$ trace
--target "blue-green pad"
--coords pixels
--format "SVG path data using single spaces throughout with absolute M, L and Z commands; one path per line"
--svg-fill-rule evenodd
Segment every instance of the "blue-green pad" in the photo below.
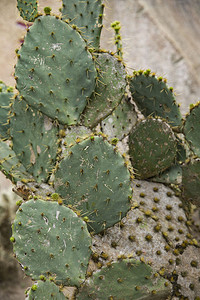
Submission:
M 186 138 L 191 148 L 195 154 L 196 155 L 200 157 L 200 134 L 199 136 L 200 128 L 200 102 L 197 103 L 197 104 L 193 106 L 190 110 L 190 113 L 187 114 L 185 119 L 184 124 L 183 130 Z
M 63 139 L 62 142 L 64 147 L 67 148 L 73 145 L 78 141 L 86 139 L 92 132 L 89 128 L 82 126 L 69 126 L 66 131 L 66 135 Z
M 156 176 L 150 179 L 152 180 L 150 181 L 163 183 L 170 184 L 181 184 L 182 180 L 182 172 L 181 163 L 186 160 L 187 155 L 186 152 L 185 144 L 184 140 L 177 136 L 176 135 L 177 145 L 177 154 L 175 160 L 175 164 L 163 172 Z
M 121 220 L 129 209 L 132 192 L 130 178 L 130 173 L 126 166 L 123 158 L 119 153 L 115 151 L 112 145 L 111 145 L 100 136 L 95 136 L 95 137 L 87 139 L 71 147 L 66 156 L 61 162 L 55 175 L 55 190 L 63 197 L 65 205 L 71 205 L 75 208 L 80 211 L 82 216 L 89 218 L 88 226 L 89 230 L 97 233 L 113 225 Z
M 124 95 L 127 84 L 126 77 L 126 73 L 124 65 L 114 56 L 108 53 L 96 53 L 96 67 L 98 71 L 98 75 L 95 90 L 90 99 L 88 104 L 85 109 L 83 113 L 83 125 L 93 128 L 101 121 L 111 114 L 121 101 Z
M 127 97 L 124 97 L 121 102 L 113 112 L 105 119 L 101 122 L 102 132 L 106 134 L 107 135 L 109 139 L 117 138 L 121 140 L 126 136 L 128 135 L 132 128 L 136 123 L 137 119 L 137 115 L 136 113 L 133 105 Z
M 52 282 L 48 280 L 42 281 L 40 280 L 29 289 L 28 294 L 26 298 L 26 300 L 34 300 L 38 299 L 47 300 L 66 300 L 66 298 L 63 293 L 59 290 L 59 287 Z
M 84 109 L 87 102 L 87 98 L 91 96 L 95 86 L 96 72 L 95 65 L 91 55 L 88 51 L 85 42 L 77 31 L 69 25 L 53 16 L 42 16 L 36 20 L 29 30 L 25 38 L 24 43 L 18 54 L 18 61 L 16 65 L 15 74 L 17 81 L 17 88 L 20 92 L 21 96 L 31 105 L 53 119 L 57 119 L 60 123 L 70 125 L 77 123 L 80 115 Z
M 144 115 L 146 117 L 151 116 L 155 117 L 157 116 L 162 118 L 168 122 L 172 127 L 176 127 L 182 125 L 182 117 L 173 92 L 161 78 L 157 78 L 154 74 L 151 74 L 147 71 L 143 73 L 135 72 L 135 75 L 131 78 L 130 83 L 130 90 L 132 94 L 134 100 L 138 107 Z
M 20 16 L 25 20 L 31 22 L 33 22 L 38 15 L 38 11 L 37 2 L 38 4 L 37 0 L 17 0 L 17 7 L 20 13 Z
M 99 49 L 101 31 L 103 26 L 102 23 L 103 17 L 103 13 L 104 5 L 102 4 L 102 0 L 93 0 L 87 1 L 73 0 L 63 0 L 62 15 L 62 19 L 69 19 L 70 24 L 74 24 L 78 27 L 81 32 L 82 36 L 86 39 L 88 44 L 96 49 Z
M 26 101 L 16 98 L 12 107 L 13 116 L 10 119 L 10 131 L 12 138 L 13 145 L 13 149 L 21 163 L 22 163 L 28 172 L 39 182 L 43 182 L 47 181 L 53 168 L 55 164 L 57 154 L 58 144 L 58 129 L 49 118 L 27 104 Z
M 183 198 L 190 203 L 192 203 L 199 207 L 200 207 L 200 158 L 192 158 L 182 166 L 182 184 Z
M 14 95 L 13 90 L 13 88 L 7 86 L 2 82 L 0 80 L 0 138 L 3 139 L 7 139 L 10 137 L 8 131 L 10 127 L 8 122 L 8 118 L 10 109 L 11 100 Z
M 24 269 L 26 274 L 35 280 L 39 280 L 41 275 L 43 275 L 48 278 L 53 277 L 56 284 L 60 284 L 72 286 L 78 286 L 84 281 L 88 263 L 91 252 L 91 238 L 88 232 L 85 222 L 70 209 L 55 202 L 51 202 L 38 199 L 36 200 L 30 200 L 22 204 L 17 212 L 12 228 L 13 234 L 15 241 L 13 247 L 14 252 L 18 260 Z
M 76 299 L 79 300 L 94 299 L 103 300 L 107 299 L 114 300 L 126 300 L 130 299 L 145 300 L 165 300 L 170 294 L 170 288 L 166 287 L 165 284 L 166 280 L 160 277 L 156 279 L 153 275 L 153 269 L 148 265 L 142 262 L 131 259 L 125 259 L 117 262 L 113 262 L 108 266 L 103 268 L 94 273 L 93 273 L 92 277 L 88 278 L 79 292 Z
M 174 165 L 175 160 L 177 153 L 177 145 L 176 138 L 171 128 L 167 123 L 162 121 L 161 119 L 148 118 L 142 121 L 141 121 L 134 127 L 129 135 L 129 152 L 131 160 L 133 167 L 136 171 L 136 173 L 140 179 L 144 179 L 152 177 L 157 175 Z
M 173 166 L 166 170 L 162 173 L 156 176 L 151 178 L 151 181 L 156 182 L 167 184 L 175 184 L 177 185 L 182 183 L 182 169 L 181 165 L 180 165 L 176 164 L 178 165 L 173 165 Z
M 2 171 L 7 178 L 8 178 L 15 184 L 19 181 L 24 181 L 28 182 L 30 181 L 34 181 L 34 180 L 31 175 L 27 173 L 26 169 L 24 167 L 20 162 L 15 153 L 9 146 L 7 143 L 0 140 L 0 171 Z

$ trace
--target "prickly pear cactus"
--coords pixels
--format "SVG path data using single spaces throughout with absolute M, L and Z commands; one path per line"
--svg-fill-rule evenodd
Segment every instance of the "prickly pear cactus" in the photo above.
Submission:
M 176 127 L 181 125 L 181 114 L 173 93 L 173 88 L 168 88 L 165 81 L 162 77 L 156 77 L 154 73 L 152 74 L 150 70 L 135 72 L 133 76 L 130 81 L 130 89 L 134 100 L 138 106 L 138 107 L 145 116 L 146 117 L 150 115 L 155 117 L 156 116 L 160 117 L 166 120 L 172 127 Z
M 17 1 L 21 16 L 26 20 L 33 23 L 28 30 L 17 56 L 15 75 L 17 92 L 13 98 L 13 91 L 0 81 L 0 169 L 15 185 L 15 191 L 22 198 L 16 203 L 19 207 L 13 224 L 11 241 L 15 255 L 26 275 L 35 281 L 27 293 L 27 299 L 87 299 L 152 300 L 183 299 L 196 300 L 200 298 L 199 264 L 199 217 L 195 220 L 193 212 L 199 210 L 199 157 L 200 142 L 198 137 L 199 127 L 199 104 L 193 106 L 185 119 L 181 115 L 172 88 L 167 87 L 166 80 L 149 71 L 135 71 L 132 76 L 128 75 L 123 60 L 122 38 L 119 31 L 121 27 L 118 21 L 112 24 L 115 34 L 116 54 L 100 48 L 100 35 L 102 26 L 104 5 L 101 0 L 89 1 L 63 1 L 60 17 L 52 15 L 50 7 L 44 8 L 44 14 L 38 12 L 37 1 Z
M 111 114 L 121 101 L 124 95 L 126 86 L 127 85 L 126 78 L 126 72 L 123 64 L 114 56 L 108 53 L 96 53 L 96 66 L 98 73 L 95 89 L 88 104 L 85 109 L 83 114 L 85 126 L 94 127 L 101 121 L 106 117 Z
M 1 159 L 0 164 L 0 169 L 4 174 L 7 177 L 14 183 L 17 183 L 17 181 L 34 181 L 34 180 L 30 174 L 29 174 L 21 163 L 18 159 L 15 152 L 11 149 L 7 143 L 1 140 L 0 141 L 0 155 Z
M 199 129 L 199 123 L 200 109 L 200 105 L 199 101 L 196 105 L 192 105 L 190 109 L 190 111 L 187 115 L 185 119 L 184 126 L 184 132 L 186 139 L 189 143 L 195 155 L 200 156 L 200 148 Z
M 200 158 L 192 158 L 192 159 L 188 161 L 183 165 L 182 169 L 183 173 L 183 177 L 182 181 L 183 185 L 182 190 L 183 188 L 183 194 L 184 198 L 190 201 L 195 204 L 199 207 L 200 205 L 200 198 L 199 194 L 200 184 Z
M 0 138 L 3 139 L 9 139 L 9 135 L 8 131 L 10 127 L 9 126 L 8 118 L 9 116 L 10 106 L 12 99 L 13 95 L 14 97 L 13 88 L 11 87 L 9 87 L 5 85 L 1 80 L 0 83 Z
M 148 119 L 142 121 L 135 126 L 132 130 L 129 136 L 129 151 L 132 164 L 136 171 L 136 174 L 142 179 L 152 177 L 160 173 L 170 167 L 174 162 L 177 150 L 176 144 L 176 140 L 174 134 L 172 130 L 168 124 L 159 119 L 148 118 Z
M 71 23 L 77 26 L 81 31 L 81 35 L 86 39 L 88 44 L 98 50 L 100 43 L 100 36 L 103 25 L 102 25 L 104 5 L 101 0 L 83 1 L 76 0 L 74 1 L 63 0 L 63 6 L 61 11 L 62 13 L 62 19 L 67 19 Z
M 124 139 L 130 132 L 132 128 L 136 123 L 137 119 L 137 115 L 134 109 L 134 107 L 130 100 L 130 98 L 126 97 L 123 98 L 121 102 L 113 112 L 113 113 L 103 120 L 101 124 L 103 133 L 104 133 L 108 136 L 109 140 L 116 138 L 120 140 Z
M 71 147 L 69 153 L 61 162 L 58 169 L 55 174 L 55 190 L 62 196 L 63 200 L 66 205 L 71 205 L 81 212 L 85 219 L 88 218 L 88 222 L 89 230 L 98 233 L 120 221 L 129 209 L 132 196 L 132 191 L 130 183 L 130 177 L 131 175 L 125 164 L 123 157 L 107 142 L 100 136 L 91 136 L 91 137 Z
M 20 13 L 20 15 L 23 19 L 27 21 L 32 22 L 34 21 L 38 14 L 38 8 L 37 4 L 38 4 L 37 0 L 25 1 L 27 0 L 17 0 L 17 7 Z
M 66 299 L 63 293 L 60 291 L 58 286 L 57 286 L 52 282 L 48 280 L 47 281 L 45 277 L 40 277 L 44 280 L 40 281 L 42 280 L 39 281 L 31 287 L 29 291 L 27 291 L 27 295 L 26 300 L 42 299 L 46 300 L 51 299 L 63 300 Z
M 94 88 L 96 76 L 96 72 L 92 55 L 89 53 L 85 42 L 75 28 L 53 16 L 48 15 L 37 18 L 25 37 L 24 43 L 18 54 L 18 60 L 15 71 L 17 83 L 17 88 L 21 94 L 22 99 L 23 99 L 32 106 L 53 119 L 57 119 L 60 123 L 69 125 L 77 123 L 79 118 L 87 103 L 87 99 L 91 94 Z
M 111 263 L 111 264 L 94 273 L 92 277 L 87 280 L 77 296 L 77 299 L 89 299 L 97 299 L 101 300 L 108 299 L 114 299 L 118 300 L 127 299 L 147 299 L 165 299 L 170 293 L 170 289 L 168 285 L 165 286 L 166 281 L 161 278 L 156 278 L 153 273 L 153 271 L 150 266 L 142 262 L 131 259 L 125 259 L 120 261 Z
M 10 133 L 12 137 L 13 148 L 18 158 L 33 177 L 39 182 L 43 181 L 47 181 L 48 177 L 50 176 L 51 170 L 56 158 L 58 146 L 58 128 L 54 125 L 52 120 L 35 109 L 29 106 L 25 101 L 20 101 L 17 97 L 13 104 L 12 110 L 14 111 L 13 115 L 10 119 Z
M 84 279 L 90 254 L 91 238 L 86 228 L 86 224 L 70 209 L 55 202 L 50 202 L 37 199 L 35 200 L 30 200 L 20 206 L 13 224 L 13 233 L 12 240 L 14 244 L 14 251 L 17 257 L 24 269 L 26 274 L 30 276 L 35 280 L 39 280 L 41 275 L 47 277 L 53 277 L 56 284 L 73 285 L 79 286 Z

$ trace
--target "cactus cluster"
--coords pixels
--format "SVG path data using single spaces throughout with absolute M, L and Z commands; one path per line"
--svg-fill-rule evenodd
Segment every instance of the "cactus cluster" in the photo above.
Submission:
M 101 0 L 64 1 L 60 17 L 52 15 L 50 8 L 44 8 L 44 14 L 38 13 L 36 1 L 18 0 L 18 7 L 21 17 L 32 23 L 27 32 L 23 44 L 17 52 L 18 61 L 15 67 L 16 92 L 0 83 L 0 120 L 0 169 L 16 185 L 15 192 L 22 197 L 17 203 L 19 207 L 11 229 L 14 254 L 25 272 L 35 282 L 26 294 L 26 299 L 100 299 L 105 300 L 150 299 L 200 299 L 199 231 L 194 237 L 192 233 L 200 227 L 192 220 L 191 211 L 193 204 L 200 207 L 199 190 L 199 149 L 198 128 L 199 104 L 193 106 L 185 119 L 181 114 L 172 88 L 168 87 L 164 78 L 158 77 L 149 70 L 140 70 L 128 76 L 124 63 L 119 22 L 112 23 L 115 33 L 116 54 L 99 48 L 104 6 Z

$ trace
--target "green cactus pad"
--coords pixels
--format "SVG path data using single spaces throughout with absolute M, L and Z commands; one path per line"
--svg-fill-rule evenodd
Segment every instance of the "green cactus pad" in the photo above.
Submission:
M 30 107 L 24 100 L 20 100 L 16 98 L 12 107 L 13 115 L 10 119 L 10 131 L 12 138 L 13 145 L 13 149 L 21 163 L 23 164 L 26 169 L 38 182 L 45 181 L 50 177 L 50 173 L 54 166 L 57 153 L 58 145 L 58 128 L 54 126 L 51 120 L 40 112 L 35 109 Z
M 38 15 L 38 13 L 37 0 L 17 0 L 17 7 L 20 13 L 20 16 L 25 20 L 31 22 L 33 22 Z
M 176 162 L 182 163 L 183 162 L 186 160 L 189 150 L 185 140 L 184 136 L 176 136 L 177 142 L 177 153 Z
M 7 178 L 9 178 L 15 185 L 17 182 L 18 181 L 24 181 L 24 178 L 27 182 L 30 181 L 34 181 L 30 174 L 28 174 L 24 167 L 20 162 L 17 157 L 14 151 L 12 150 L 11 149 L 6 142 L 0 141 L 0 171 L 2 171 Z
M 180 165 L 174 165 L 162 173 L 152 178 L 151 177 L 151 181 L 156 182 L 170 184 L 181 184 L 182 180 L 182 169 Z
M 163 172 L 156 176 L 151 179 L 152 181 L 157 182 L 169 184 L 181 184 L 182 180 L 182 169 L 180 164 L 184 161 L 186 160 L 186 154 L 185 143 L 178 137 L 176 137 L 177 141 L 177 154 L 175 160 L 175 164 Z
M 157 269 L 160 262 L 167 270 L 168 259 L 173 258 L 174 254 L 172 255 L 171 251 L 176 249 L 183 243 L 189 243 L 190 241 L 189 237 L 187 236 L 190 230 L 186 224 L 188 219 L 183 207 L 181 198 L 177 197 L 172 189 L 162 184 L 139 180 L 135 180 L 133 184 L 134 194 L 135 198 L 134 199 L 139 205 L 140 203 L 139 209 L 143 214 L 142 221 L 140 224 L 140 231 L 137 228 L 135 233 L 136 237 L 136 240 L 142 251 L 142 254 L 146 260 L 152 261 L 152 266 Z M 145 249 L 145 242 L 142 246 L 142 241 L 141 236 L 144 235 L 147 230 L 152 234 L 152 243 L 148 250 Z M 170 249 L 162 247 L 162 241 L 159 243 L 159 235 L 170 247 Z M 156 255 L 156 247 L 160 248 L 161 252 L 161 255 Z M 154 219 L 154 226 L 151 225 L 150 219 Z M 132 222 L 127 219 L 128 225 Z M 119 241 L 122 246 L 124 241 Z M 175 266 L 172 265 L 173 269 L 169 270 L 172 272 Z
M 176 267 L 176 274 L 178 275 L 177 284 L 179 287 L 179 293 L 180 291 L 181 295 L 183 296 L 178 299 L 200 300 L 200 282 L 199 278 L 200 272 L 200 263 L 199 261 L 200 251 L 199 247 L 195 247 L 194 245 L 189 245 L 185 250 L 183 254 L 180 256 L 180 260 Z
M 192 109 L 190 109 L 190 113 L 186 116 L 183 130 L 186 138 L 190 145 L 192 150 L 194 151 L 195 155 L 200 156 L 200 134 L 199 136 L 200 129 L 200 125 L 199 121 L 200 117 L 200 102 L 197 103 L 197 104 L 192 107 Z
M 113 110 L 115 109 L 122 99 L 124 95 L 126 86 L 126 72 L 124 67 L 122 63 L 115 57 L 110 54 L 106 53 L 98 53 L 96 59 L 96 65 L 98 72 L 96 87 L 83 114 L 84 114 L 84 118 L 83 122 L 85 126 L 94 127 L 102 120 L 112 113 Z
M 137 116 L 133 105 L 129 100 L 129 99 L 124 98 L 122 101 L 113 112 L 112 114 L 102 121 L 102 132 L 106 134 L 107 135 L 109 139 L 117 138 L 121 140 L 126 136 L 128 135 L 132 128 L 136 123 L 137 119 Z
M 17 212 L 15 220 L 12 228 L 15 241 L 13 247 L 17 258 L 23 267 L 26 274 L 35 280 L 39 280 L 41 275 L 48 277 L 53 277 L 55 282 L 58 284 L 79 286 L 84 281 L 90 254 L 91 238 L 87 230 L 86 224 L 70 209 L 55 202 L 44 201 L 39 199 L 28 201 L 22 204 Z
M 48 280 L 44 280 L 46 281 L 39 281 L 30 288 L 27 295 L 26 300 L 33 300 L 37 299 L 48 300 L 55 300 L 53 299 L 60 300 L 65 300 L 66 298 L 63 293 L 58 289 L 60 288 L 53 283 Z
M 146 120 L 139 122 L 135 128 L 134 127 L 129 136 L 129 152 L 132 164 L 139 178 L 143 179 L 152 177 L 162 172 L 171 166 L 174 162 L 176 155 L 177 149 L 175 136 L 168 124 L 159 119 L 148 118 Z
M 199 207 L 200 207 L 200 159 L 198 158 L 194 158 L 189 161 L 182 166 L 182 181 L 183 197 L 188 201 L 193 203 Z
M 104 5 L 103 5 L 101 0 L 84 1 L 76 0 L 71 1 L 63 0 L 62 15 L 62 19 L 69 19 L 70 23 L 76 25 L 80 29 L 82 36 L 86 39 L 88 44 L 96 49 L 100 48 L 99 47 L 100 41 L 100 36 L 103 25 L 102 25 Z
M 130 79 L 130 89 L 134 100 L 138 107 L 144 115 L 146 117 L 150 115 L 154 117 L 157 116 L 162 118 L 166 120 L 172 127 L 176 127 L 181 125 L 182 117 L 179 108 L 177 104 L 173 93 L 173 89 L 170 89 L 162 79 L 161 77 L 157 78 L 154 74 L 151 74 L 148 70 L 145 72 L 136 72 L 134 76 Z
M 0 81 L 0 138 L 3 139 L 7 139 L 10 137 L 8 133 L 8 129 L 10 128 L 8 121 L 8 116 L 10 109 L 9 105 L 10 105 L 12 97 L 13 97 L 13 88 L 9 87 L 7 87 L 4 83 Z
M 84 109 L 88 98 L 94 90 L 96 74 L 95 65 L 91 55 L 88 51 L 85 42 L 77 31 L 66 23 L 52 16 L 44 16 L 37 19 L 31 27 L 25 38 L 24 43 L 18 54 L 18 60 L 15 71 L 17 82 L 17 88 L 20 92 L 23 98 L 31 105 L 53 119 L 57 119 L 61 123 L 71 125 L 77 123 L 80 115 Z
M 87 279 L 77 296 L 77 300 L 91 299 L 96 300 L 96 299 L 101 300 L 109 299 L 122 300 L 130 299 L 151 300 L 159 300 L 166 299 L 170 294 L 170 289 L 165 286 L 165 280 L 160 277 L 156 279 L 153 275 L 153 271 L 150 266 L 142 262 L 131 259 L 126 259 L 121 261 L 111 263 L 108 267 L 104 267 L 100 270 L 94 273 L 91 278 Z
M 65 147 L 69 147 L 73 145 L 78 141 L 80 141 L 86 139 L 92 132 L 89 128 L 82 126 L 69 126 L 66 131 L 66 135 L 63 139 L 63 144 Z
M 83 217 L 87 218 L 88 222 L 88 227 L 90 231 L 100 232 L 106 228 L 120 221 L 130 207 L 130 199 L 132 194 L 132 190 L 130 184 L 130 174 L 121 155 L 113 149 L 113 146 L 111 145 L 100 136 L 95 136 L 78 143 L 70 148 L 71 150 L 61 162 L 57 172 L 55 174 L 55 189 L 62 197 L 66 205 L 70 204 L 78 210 L 80 210 Z

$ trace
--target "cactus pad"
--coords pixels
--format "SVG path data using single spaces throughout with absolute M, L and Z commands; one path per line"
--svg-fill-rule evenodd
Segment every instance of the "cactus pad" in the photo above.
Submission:
M 11 102 L 11 98 L 13 97 L 13 88 L 9 87 L 8 87 L 2 82 L 0 82 L 0 138 L 4 139 L 8 139 L 9 138 L 8 131 L 9 127 L 8 120 L 8 115 L 10 108 L 9 106 Z
M 77 300 L 89 299 L 98 300 L 112 299 L 119 300 L 134 299 L 159 300 L 166 299 L 170 294 L 170 288 L 165 286 L 165 280 L 162 278 L 157 278 L 157 279 L 153 276 L 153 272 L 152 268 L 148 265 L 142 262 L 131 259 L 126 259 L 121 261 L 111 263 L 110 265 L 101 269 L 101 270 L 94 273 L 91 278 L 87 279 L 82 288 L 77 296 Z
M 60 300 L 64 300 L 66 299 L 63 293 L 60 291 L 58 286 L 57 286 L 52 282 L 48 280 L 44 280 L 46 281 L 39 281 L 35 284 L 29 289 L 28 294 L 25 300 L 33 300 L 37 299 L 48 300 L 55 300 L 53 299 Z
M 13 105 L 12 110 L 14 112 L 13 117 L 10 118 L 10 130 L 12 138 L 13 145 L 13 149 L 21 163 L 25 166 L 26 169 L 38 182 L 45 181 L 49 178 L 51 170 L 54 166 L 57 153 L 58 146 L 57 137 L 58 132 L 58 128 L 54 126 L 51 120 L 40 112 L 35 109 L 30 107 L 24 100 L 20 100 L 16 98 Z
M 156 182 L 168 184 L 181 184 L 182 182 L 182 169 L 180 165 L 174 165 L 162 173 L 150 179 L 154 182 Z
M 6 142 L 0 141 L 0 171 L 2 171 L 6 177 L 8 177 L 12 182 L 16 184 L 17 181 L 23 181 L 24 179 L 28 182 L 29 181 L 34 181 L 30 174 L 27 173 L 24 167 L 20 162 L 17 157 L 14 151 L 12 150 L 11 149 Z
M 195 154 L 195 155 L 200 156 L 200 138 L 199 134 L 200 130 L 200 125 L 199 121 L 200 117 L 200 102 L 197 103 L 197 104 L 192 107 L 192 109 L 190 109 L 190 113 L 186 116 L 184 124 L 184 133 L 186 138 Z
M 129 99 L 124 98 L 122 101 L 113 112 L 112 114 L 102 121 L 102 131 L 110 138 L 108 139 L 117 138 L 120 140 L 127 136 L 134 125 L 136 124 L 137 118 L 136 112 L 135 112 L 133 104 L 129 101 Z
M 192 245 L 189 245 L 181 256 L 180 259 L 179 264 L 177 264 L 176 269 L 176 273 L 178 277 L 177 283 L 179 287 L 179 299 L 183 299 L 196 300 L 200 299 L 200 265 L 199 261 L 200 251 L 199 247 L 196 247 Z
M 141 181 L 135 179 L 133 183 L 133 192 L 134 205 L 123 220 L 119 223 L 107 229 L 103 236 L 97 234 L 93 238 L 93 252 L 98 254 L 100 263 L 104 265 L 111 261 L 119 259 L 123 256 L 127 257 L 131 257 L 138 260 L 141 259 L 151 263 L 152 268 L 159 273 L 161 269 L 163 275 L 172 273 L 175 267 L 175 262 L 174 258 L 178 247 L 184 243 L 189 243 L 192 241 L 187 236 L 189 230 L 186 224 L 187 218 L 182 206 L 181 200 L 175 196 L 173 190 L 163 185 L 146 181 Z M 107 254 L 107 262 L 101 254 L 102 252 Z
M 157 116 L 162 118 L 168 122 L 172 127 L 176 127 L 181 125 L 181 119 L 182 119 L 180 111 L 175 99 L 172 89 L 168 88 L 165 82 L 160 77 L 156 78 L 154 74 L 152 75 L 148 69 L 146 72 L 136 72 L 134 76 L 130 79 L 130 89 L 134 100 L 138 107 L 146 118 L 150 115 L 154 117 Z
M 199 207 L 200 207 L 200 158 L 194 158 L 189 161 L 182 166 L 182 181 L 183 197 L 188 201 L 193 203 Z
M 126 85 L 126 72 L 124 67 L 122 63 L 115 57 L 110 54 L 106 53 L 98 53 L 96 59 L 96 66 L 98 73 L 97 81 L 95 90 L 91 97 L 87 106 L 84 112 L 84 125 L 87 126 L 92 127 L 96 126 L 99 122 L 112 113 L 112 112 L 117 106 L 121 101 L 125 91 Z
M 176 139 L 174 134 L 168 124 L 159 119 L 149 118 L 145 120 L 138 123 L 136 127 L 132 130 L 129 136 L 130 157 L 132 162 L 133 167 L 136 171 L 136 174 L 142 179 L 151 177 L 156 175 L 168 168 L 172 165 L 175 159 L 177 150 L 176 143 Z
M 31 22 L 33 22 L 38 15 L 38 13 L 37 0 L 17 0 L 17 7 L 20 13 L 20 16 L 25 20 Z
M 87 139 L 71 147 L 70 150 L 71 150 L 61 162 L 59 167 L 55 175 L 55 186 L 56 192 L 60 194 L 64 200 L 65 205 L 69 204 L 81 211 L 82 216 L 89 218 L 88 227 L 90 231 L 100 232 L 106 228 L 120 221 L 130 207 L 130 199 L 132 194 L 132 190 L 130 184 L 130 174 L 121 155 L 114 150 L 112 145 L 111 145 L 100 136 L 96 136 Z
M 85 278 L 85 275 L 90 254 L 91 238 L 87 230 L 86 224 L 70 209 L 55 202 L 44 201 L 39 199 L 37 200 L 31 200 L 22 204 L 19 209 L 12 227 L 14 240 L 14 251 L 17 258 L 23 267 L 27 275 L 31 277 L 35 280 L 39 280 L 41 275 L 48 277 L 53 277 L 57 284 L 72 285 L 79 286 Z
M 92 132 L 89 128 L 82 126 L 69 126 L 66 131 L 65 134 L 66 134 L 64 138 L 63 139 L 63 145 L 69 147 L 75 144 L 77 140 L 83 140 L 87 138 Z
M 175 195 L 174 191 L 168 187 L 162 184 L 154 183 L 146 181 L 136 180 L 133 184 L 135 199 L 138 203 L 140 205 L 139 209 L 143 212 L 143 224 L 145 224 L 145 219 L 148 225 L 150 217 L 157 223 L 158 227 L 154 227 L 151 229 L 155 232 L 152 235 L 152 244 L 150 248 L 159 247 L 158 243 L 154 243 L 154 239 L 157 234 L 161 236 L 162 235 L 163 240 L 170 245 L 170 248 L 174 250 L 187 239 L 186 237 L 189 232 L 189 228 L 186 224 L 187 220 L 188 220 L 185 212 L 183 206 L 181 199 Z M 168 260 L 170 257 L 170 251 L 165 251 L 160 248 L 162 254 L 157 256 L 157 261 L 155 258 L 152 264 L 155 268 L 160 256 L 168 254 Z M 162 261 L 162 263 L 167 263 L 166 256 Z M 141 244 L 141 239 L 138 243 Z M 140 239 L 139 234 L 138 235 L 138 239 Z M 188 244 L 190 241 L 188 238 Z M 145 249 L 144 245 L 142 249 Z
M 157 182 L 169 184 L 181 184 L 182 182 L 182 170 L 181 166 L 182 162 L 186 160 L 188 150 L 184 139 L 183 138 L 183 137 L 176 136 L 177 142 L 177 154 L 175 160 L 175 164 L 163 172 L 156 176 L 151 179 L 152 181 Z
M 57 119 L 60 123 L 69 125 L 77 123 L 80 115 L 85 107 L 88 98 L 94 90 L 96 74 L 95 66 L 91 55 L 88 51 L 85 42 L 77 31 L 66 23 L 52 16 L 44 16 L 37 19 L 31 27 L 25 38 L 24 43 L 18 54 L 18 60 L 15 71 L 17 83 L 17 88 L 20 92 L 22 97 L 31 105 L 53 119 Z
M 86 39 L 88 44 L 93 47 L 97 49 L 99 48 L 101 30 L 103 26 L 102 24 L 103 14 L 104 5 L 103 5 L 101 0 L 83 1 L 75 0 L 73 1 L 63 0 L 62 19 L 68 19 L 71 24 L 75 24 L 81 31 L 82 36 Z

